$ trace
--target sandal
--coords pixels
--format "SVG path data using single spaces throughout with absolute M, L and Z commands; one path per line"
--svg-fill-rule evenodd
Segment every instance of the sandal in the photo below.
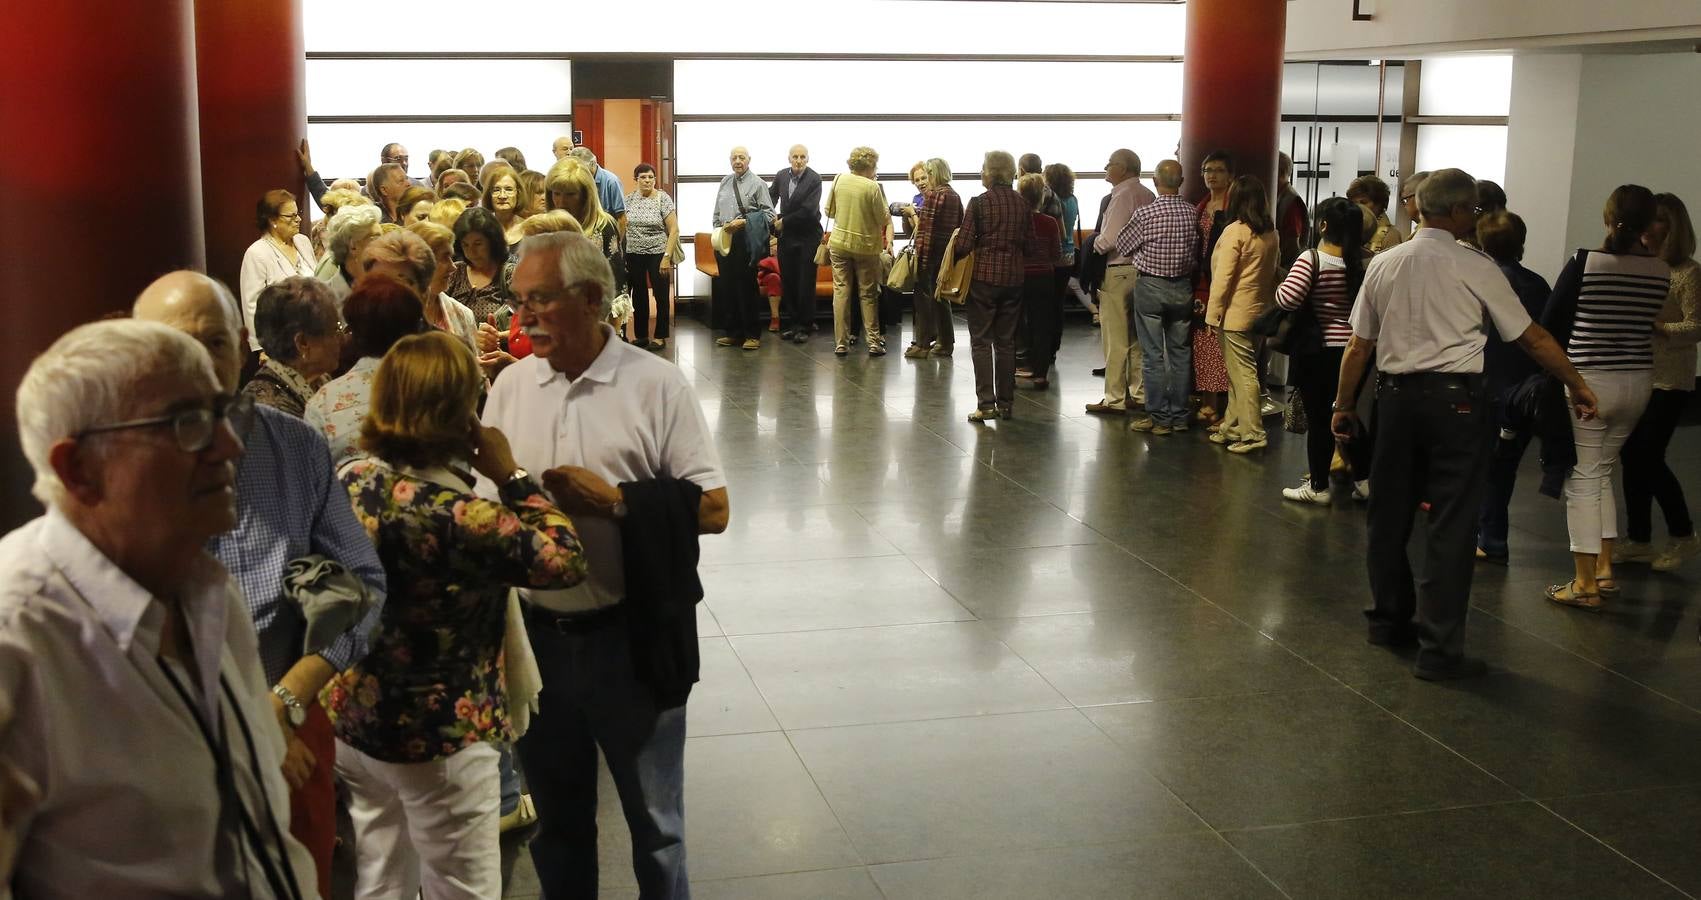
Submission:
M 1608 577 L 1610 578 L 1597 578 L 1597 589 L 1600 595 L 1603 600 L 1616 600 L 1620 594 L 1620 589 L 1616 582 L 1616 578 Z
M 1546 591 L 1547 599 L 1557 604 L 1597 612 L 1601 611 L 1604 605 L 1599 593 L 1578 593 L 1575 589 L 1575 583 L 1573 581 L 1562 584 L 1550 585 Z
M 1211 423 L 1217 421 L 1217 416 L 1215 408 L 1209 405 L 1201 405 L 1195 415 L 1195 420 L 1199 422 Z

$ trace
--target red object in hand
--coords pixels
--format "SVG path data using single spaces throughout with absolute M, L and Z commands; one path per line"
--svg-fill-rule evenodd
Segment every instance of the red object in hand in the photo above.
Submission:
M 782 284 L 779 269 L 778 259 L 773 256 L 768 256 L 759 261 L 757 265 L 757 275 L 761 292 L 765 297 L 780 297 Z
M 530 338 L 520 328 L 520 317 L 516 314 L 511 322 L 508 340 L 508 353 L 517 359 L 522 359 L 531 355 L 532 349 Z

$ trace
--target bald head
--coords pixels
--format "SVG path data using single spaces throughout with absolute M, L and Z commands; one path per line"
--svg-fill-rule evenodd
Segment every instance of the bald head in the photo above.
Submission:
M 809 157 L 808 149 L 802 144 L 792 145 L 788 153 L 788 161 L 793 172 L 800 175 L 808 165 Z
M 188 334 L 204 346 L 211 355 L 223 390 L 231 394 L 237 390 L 241 367 L 243 343 L 240 321 L 233 296 L 223 284 L 201 273 L 180 269 L 162 276 L 146 287 L 138 296 L 132 308 L 133 318 L 163 324 Z
M 729 156 L 731 168 L 735 175 L 741 176 L 749 169 L 750 161 L 750 153 L 744 146 L 737 146 L 731 149 Z
M 1184 171 L 1180 163 L 1175 160 L 1164 160 L 1156 165 L 1154 172 L 1154 182 L 1158 194 L 1173 195 L 1178 193 L 1184 179 Z

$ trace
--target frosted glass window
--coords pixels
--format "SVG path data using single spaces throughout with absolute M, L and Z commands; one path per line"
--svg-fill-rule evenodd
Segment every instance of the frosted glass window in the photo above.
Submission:
M 1102 171 L 1112 150 L 1127 146 L 1139 154 L 1146 169 L 1175 154 L 1180 135 L 1180 122 L 1103 122 L 1081 121 L 992 122 L 959 121 L 937 122 L 774 122 L 728 121 L 720 122 L 684 122 L 676 124 L 678 172 L 682 176 L 729 173 L 728 154 L 733 146 L 746 146 L 752 153 L 752 169 L 766 176 L 787 165 L 786 154 L 791 145 L 802 142 L 810 149 L 812 167 L 826 175 L 843 170 L 850 150 L 859 145 L 871 146 L 880 153 L 879 171 L 883 174 L 906 174 L 913 162 L 935 156 L 945 159 L 955 171 L 966 177 L 978 172 L 986 151 L 1000 148 L 1017 155 L 1027 152 L 1038 153 L 1046 163 L 1063 162 L 1078 171 Z
M 1086 55 L 1180 55 L 1184 41 L 1185 7 L 1179 3 L 1073 2 L 988 2 L 961 0 L 943 4 L 929 0 L 839 0 L 833 3 L 800 3 L 795 0 L 741 0 L 735 7 L 684 0 L 652 0 L 635 19 L 627 9 L 611 9 L 582 20 L 579 7 L 554 0 L 513 0 L 472 10 L 461 0 L 413 0 L 402 10 L 392 3 L 304 0 L 305 48 L 310 52 L 632 52 L 678 54 L 697 52 L 743 53 L 775 51 L 775 23 L 785 23 L 784 50 L 800 53 L 1032 54 L 1039 51 Z
M 1502 126 L 1423 125 L 1417 130 L 1416 165 L 1418 171 L 1432 171 L 1442 168 L 1460 168 L 1479 180 L 1485 179 L 1504 184 L 1508 127 Z
M 1422 61 L 1419 91 L 1419 114 L 1427 116 L 1504 116 L 1509 114 L 1512 67 L 1512 57 L 1503 55 L 1428 57 Z
M 306 62 L 306 99 L 311 116 L 339 116 L 558 115 L 571 116 L 572 107 L 570 61 L 559 59 L 399 59 L 367 60 L 311 59 Z
M 308 131 L 315 166 L 327 180 L 337 177 L 365 177 L 380 164 L 379 154 L 384 145 L 392 141 L 402 143 L 410 152 L 410 178 L 424 178 L 429 174 L 428 155 L 431 149 L 461 150 L 469 146 L 478 149 L 488 159 L 494 158 L 494 150 L 513 145 L 522 151 L 530 168 L 545 171 L 554 161 L 552 145 L 555 138 L 571 132 L 570 121 L 564 116 L 560 122 L 391 123 L 309 124 Z
M 791 60 L 680 60 L 675 63 L 675 113 L 681 115 L 800 114 L 1034 114 L 1039 115 L 1180 114 L 1182 66 L 1177 62 L 1107 62 Z M 760 92 L 726 90 L 727 85 L 762 84 Z M 974 85 L 976 89 L 965 92 L 947 91 L 948 86 Z

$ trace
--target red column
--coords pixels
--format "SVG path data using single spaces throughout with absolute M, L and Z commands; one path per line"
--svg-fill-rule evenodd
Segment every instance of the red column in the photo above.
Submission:
M 195 7 L 201 163 L 208 272 L 236 289 L 242 254 L 261 235 L 255 223 L 256 204 L 267 189 L 284 188 L 297 195 L 305 233 L 316 209 L 304 192 L 295 147 L 306 134 L 304 42 L 300 0 L 197 0 Z
M 1185 176 L 1183 195 L 1194 202 L 1206 193 L 1200 170 L 1204 155 L 1219 149 L 1234 155 L 1236 174 L 1254 174 L 1274 193 L 1279 128 L 1287 0 L 1187 0 L 1181 150 Z
M 31 476 L 18 448 L 12 405 L 17 384 L 31 360 L 70 327 L 128 307 L 142 287 L 165 271 L 204 264 L 191 0 L 115 3 L 108 0 L 58 0 L 13 5 L 0 40 L 0 123 L 11 178 L 0 192 L 0 292 L 6 306 L 6 325 L 0 332 L 0 391 L 7 408 L 0 443 L 0 528 L 11 528 L 40 509 L 28 495 Z

